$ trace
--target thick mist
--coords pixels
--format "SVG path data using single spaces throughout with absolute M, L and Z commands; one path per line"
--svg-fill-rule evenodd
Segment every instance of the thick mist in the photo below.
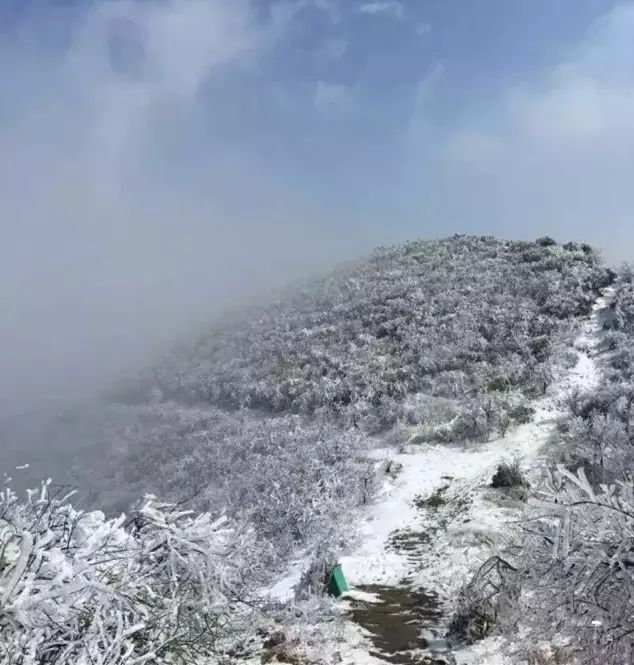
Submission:
M 9 83 L 0 96 L 0 306 L 0 416 L 27 412 L 41 404 L 87 397 L 121 374 L 142 366 L 162 347 L 224 309 L 352 252 L 352 244 L 336 233 L 336 221 L 325 222 L 314 204 L 280 185 L 254 160 L 233 150 L 205 119 L 205 110 L 216 104 L 214 82 L 251 69 L 275 42 L 279 18 L 255 15 L 250 3 L 186 0 L 165 3 L 109 2 L 25 12 L 1 38 L 0 74 Z

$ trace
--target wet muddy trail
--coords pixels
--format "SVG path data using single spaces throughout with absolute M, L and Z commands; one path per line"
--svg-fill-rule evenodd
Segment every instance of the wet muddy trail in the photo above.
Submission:
M 386 544 L 386 551 L 395 553 L 407 561 L 410 573 L 396 584 L 362 584 L 355 588 L 363 594 L 362 599 L 353 599 L 348 614 L 351 620 L 361 628 L 371 643 L 370 655 L 386 663 L 397 665 L 450 665 L 452 661 L 446 636 L 447 615 L 442 600 L 436 592 L 421 585 L 418 579 L 424 571 L 424 563 L 435 546 L 439 533 L 459 514 L 466 504 L 449 505 L 446 496 L 453 477 L 444 476 L 442 485 L 427 496 L 416 495 L 411 504 L 418 514 L 418 523 L 410 528 L 396 529 L 390 534 Z
M 373 602 L 354 600 L 349 613 L 350 618 L 365 631 L 372 645 L 370 654 L 386 662 L 396 665 L 445 664 L 446 660 L 434 660 L 422 654 L 430 645 L 422 633 L 436 625 L 441 616 L 437 595 L 422 588 L 413 588 L 405 579 L 400 586 L 364 585 L 358 590 L 375 596 Z

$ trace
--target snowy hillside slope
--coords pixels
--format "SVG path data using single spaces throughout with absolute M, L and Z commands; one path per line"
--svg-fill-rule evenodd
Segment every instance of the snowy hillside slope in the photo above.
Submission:
M 546 238 L 534 243 L 500 241 L 490 237 L 458 236 L 444 240 L 412 243 L 379 251 L 367 258 L 337 269 L 329 276 L 283 295 L 280 300 L 246 314 L 244 319 L 213 328 L 196 342 L 175 350 L 136 382 L 122 388 L 121 396 L 131 401 L 173 400 L 182 403 L 203 403 L 227 409 L 244 407 L 266 413 L 313 413 L 322 406 L 338 411 L 349 420 L 379 428 L 392 424 L 399 415 L 398 404 L 409 395 L 421 392 L 450 397 L 455 383 L 467 394 L 487 381 L 503 392 L 504 387 L 540 383 L 535 368 L 548 354 L 552 338 L 561 332 L 561 321 L 588 311 L 593 295 L 607 277 L 592 249 L 568 244 L 564 249 Z
M 133 505 L 145 492 L 227 521 L 227 528 L 247 536 L 229 557 L 239 566 L 242 590 L 259 611 L 284 623 L 297 613 L 307 618 L 317 603 L 320 618 L 337 616 L 337 609 L 313 597 L 328 566 L 341 557 L 354 585 L 389 600 L 389 607 L 405 605 L 438 621 L 447 619 L 457 582 L 436 571 L 434 583 L 413 597 L 408 590 L 423 561 L 434 571 L 434 562 L 421 559 L 420 543 L 448 537 L 455 495 L 483 479 L 501 458 L 525 455 L 541 444 L 551 426 L 546 408 L 563 384 L 562 372 L 578 358 L 570 347 L 597 298 L 614 277 L 591 247 L 569 243 L 561 247 L 547 237 L 533 242 L 504 241 L 488 237 L 458 236 L 378 250 L 374 255 L 339 268 L 324 279 L 290 291 L 273 302 L 205 331 L 198 342 L 182 344 L 136 380 L 119 386 L 88 413 L 67 411 L 54 427 L 67 452 L 50 462 L 56 482 L 78 482 L 79 503 L 114 514 Z M 365 595 L 350 603 L 350 615 L 365 628 L 375 620 Z M 361 638 L 351 622 L 341 653 L 356 660 L 355 641 Z M 408 651 L 417 623 L 407 620 L 399 651 Z M 459 576 L 469 572 L 450 548 L 446 554 Z M 263 593 L 283 577 L 272 596 Z
M 391 443 L 485 441 L 530 416 L 527 404 L 551 382 L 551 366 L 575 328 L 575 316 L 587 312 L 599 289 L 612 278 L 599 257 L 588 245 L 558 245 L 546 237 L 534 242 L 505 241 L 489 237 L 456 236 L 377 250 L 376 254 L 340 267 L 321 280 L 294 287 L 274 301 L 209 329 L 196 342 L 186 341 L 138 378 L 114 391 L 107 403 L 91 407 L 90 415 L 66 413 L 61 423 L 43 428 L 70 452 L 56 457 L 57 468 L 43 470 L 58 481 L 76 484 L 90 505 L 113 513 L 125 509 L 146 491 L 172 501 L 190 498 L 195 509 L 227 512 L 256 526 L 261 546 L 255 558 L 263 569 L 275 567 L 297 550 L 338 547 L 341 530 L 336 524 L 363 507 L 374 491 L 371 465 L 364 457 L 369 437 L 379 436 Z
M 114 513 L 125 509 L 146 491 L 171 501 L 189 499 L 192 508 L 220 512 L 255 526 L 258 546 L 251 559 L 258 575 L 271 575 L 301 550 L 314 557 L 333 556 L 355 533 L 346 526 L 371 499 L 376 483 L 368 451 L 379 439 L 392 445 L 425 442 L 485 441 L 530 418 L 529 401 L 540 395 L 552 380 L 551 368 L 575 331 L 575 317 L 588 311 L 598 292 L 612 277 L 597 254 L 586 245 L 558 245 L 546 238 L 533 242 L 506 241 L 488 237 L 456 236 L 448 239 L 413 243 L 381 250 L 366 258 L 338 268 L 323 279 L 290 290 L 275 301 L 207 330 L 196 343 L 184 342 L 138 379 L 113 390 L 108 401 L 95 409 L 93 444 L 81 416 L 75 432 L 63 424 L 57 438 L 82 436 L 72 455 L 60 456 L 54 478 L 78 485 L 89 505 Z
M 494 432 L 527 418 L 526 400 L 540 394 L 551 381 L 550 367 L 559 343 L 574 334 L 574 316 L 587 311 L 599 290 L 611 277 L 589 246 L 557 246 L 546 239 L 533 243 L 460 236 L 439 241 L 419 242 L 378 251 L 375 255 L 335 270 L 330 276 L 284 295 L 280 300 L 207 331 L 196 344 L 181 345 L 149 371 L 113 395 L 111 409 L 128 410 L 126 425 L 111 447 L 111 476 L 103 483 L 103 465 L 90 481 L 100 505 L 121 507 L 142 486 L 170 499 L 175 491 L 197 493 L 203 509 L 220 500 L 239 505 L 242 486 L 235 487 L 235 478 L 251 474 L 248 459 L 258 459 L 258 470 L 268 458 L 280 461 L 279 449 L 289 449 L 301 430 L 307 447 L 334 436 L 321 432 L 334 428 L 347 433 L 336 449 L 355 451 L 361 438 L 393 431 L 401 438 L 445 442 L 488 439 Z M 367 471 L 362 468 L 350 484 L 361 483 Z M 256 447 L 252 452 L 246 460 L 243 451 Z

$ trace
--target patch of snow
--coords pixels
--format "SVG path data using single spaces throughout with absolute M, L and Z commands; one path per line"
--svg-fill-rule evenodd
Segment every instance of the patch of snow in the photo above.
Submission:
M 295 593 L 295 588 L 300 581 L 303 573 L 308 567 L 310 563 L 308 556 L 297 558 L 289 568 L 285 576 L 272 586 L 262 592 L 262 595 L 270 599 L 276 600 L 284 603 L 293 600 Z
M 349 599 L 362 602 L 373 603 L 380 602 L 376 594 L 369 593 L 354 589 L 348 591 L 343 593 L 341 597 L 345 600 Z
M 507 645 L 506 640 L 500 637 L 489 637 L 469 647 L 469 649 L 463 652 L 459 652 L 455 654 L 456 665 L 518 665 L 516 660 L 513 660 L 511 656 L 505 654 L 505 649 Z

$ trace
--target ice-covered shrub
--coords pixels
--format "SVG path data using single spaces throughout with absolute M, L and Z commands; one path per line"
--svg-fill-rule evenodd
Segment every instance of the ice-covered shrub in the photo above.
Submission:
M 518 570 L 510 563 L 496 554 L 484 563 L 469 582 L 463 586 L 459 594 L 449 627 L 449 635 L 454 639 L 470 644 L 485 638 L 495 630 L 503 630 L 513 626 L 517 617 L 520 591 Z
M 452 616 L 449 628 L 449 634 L 455 640 L 471 644 L 487 637 L 495 625 L 495 612 L 491 603 L 480 593 L 465 585 L 458 596 L 458 605 Z
M 501 488 L 524 487 L 528 486 L 528 482 L 525 478 L 521 471 L 519 460 L 515 460 L 510 463 L 500 463 L 497 468 L 496 471 L 491 480 L 491 487 L 496 488 Z
M 337 556 L 334 550 L 319 548 L 313 555 L 308 566 L 302 573 L 300 580 L 294 589 L 295 597 L 296 600 L 305 600 L 314 595 L 322 595 L 326 592 L 330 579 L 331 572 L 337 562 Z
M 514 421 L 519 424 L 524 424 L 529 422 L 534 414 L 534 409 L 526 404 L 520 404 L 513 407 L 509 410 L 509 417 Z
M 595 489 L 580 468 L 575 474 L 561 467 L 551 476 L 550 491 L 554 500 L 550 513 L 537 518 L 528 530 L 529 543 L 524 561 L 526 590 L 523 610 L 535 635 L 548 639 L 564 635 L 570 652 L 583 655 L 584 662 L 610 665 L 631 662 L 634 655 L 634 577 L 631 572 L 634 565 L 634 487 L 631 482 L 621 482 Z
M 0 660 L 8 665 L 126 665 L 161 662 L 184 663 L 219 653 L 234 630 L 240 630 L 240 609 L 244 616 L 246 597 L 240 570 L 240 549 L 246 542 L 224 518 L 213 520 L 209 514 L 194 515 L 148 496 L 133 514 L 108 520 L 99 512 L 85 513 L 74 508 L 65 493 L 53 491 L 48 482 L 37 492 L 30 492 L 23 502 L 7 486 L 0 494 Z

